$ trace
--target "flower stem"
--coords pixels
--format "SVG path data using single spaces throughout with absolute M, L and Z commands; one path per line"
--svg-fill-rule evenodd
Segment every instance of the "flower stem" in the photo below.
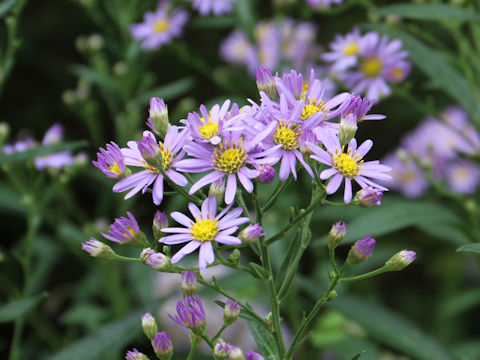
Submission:
M 386 266 L 384 266 L 380 268 L 361 275 L 344 278 L 340 280 L 339 279 L 339 283 L 354 281 L 361 280 L 378 275 L 389 271 Z
M 224 323 L 222 327 L 219 330 L 214 336 L 211 340 L 212 342 L 213 343 L 214 343 L 216 339 L 220 337 L 223 332 L 229 325 L 229 324 Z
M 196 343 L 192 344 L 190 351 L 186 360 L 192 360 L 194 357 L 198 344 L 194 344 Z

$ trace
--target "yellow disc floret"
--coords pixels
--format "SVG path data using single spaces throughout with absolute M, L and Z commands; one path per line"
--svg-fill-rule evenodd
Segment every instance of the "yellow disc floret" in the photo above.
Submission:
M 203 242 L 215 240 L 214 239 L 219 230 L 218 225 L 218 220 L 203 219 L 199 220 L 197 219 L 195 223 L 191 227 L 191 234 L 194 240 Z
M 162 157 L 162 165 L 164 170 L 168 170 L 170 167 L 173 160 L 173 157 L 169 149 L 168 145 L 166 146 L 160 142 L 159 141 L 160 150 Z
M 122 173 L 119 167 L 119 164 L 116 162 L 113 163 L 113 164 L 109 166 L 109 171 L 110 171 L 117 175 L 118 176 L 120 176 Z
M 357 43 L 350 43 L 343 48 L 343 54 L 347 56 L 355 55 L 358 53 L 359 47 Z
M 299 134 L 300 136 L 299 127 L 295 127 L 295 124 L 289 126 L 289 122 L 279 122 L 279 125 L 273 136 L 274 143 L 277 145 L 282 145 L 282 149 L 287 150 L 293 150 L 299 148 L 298 140 Z
M 341 153 L 339 153 L 332 156 L 333 162 L 334 167 L 344 176 L 351 178 L 355 177 L 358 173 L 360 169 L 360 165 L 364 160 L 360 160 L 358 154 L 351 155 L 350 149 L 347 153 L 343 153 L 343 148 Z
M 154 22 L 153 28 L 155 32 L 160 33 L 165 32 L 169 27 L 169 21 L 166 19 L 162 19 L 164 20 L 158 20 Z
M 370 77 L 375 77 L 379 75 L 383 67 L 383 64 L 379 58 L 375 57 L 365 60 L 361 65 L 361 70 L 364 74 L 365 76 Z
M 210 120 L 206 123 L 203 123 L 198 129 L 200 134 L 203 138 L 208 140 L 217 135 L 218 133 L 218 124 Z
M 128 233 L 123 233 L 124 236 L 128 238 L 131 238 L 135 236 L 136 234 L 135 230 L 134 230 L 129 226 L 127 225 L 126 227 L 128 231 Z
M 215 168 L 220 171 L 230 174 L 236 173 L 240 168 L 244 165 L 247 158 L 247 154 L 244 150 L 242 141 L 238 142 L 234 141 L 229 145 L 229 141 L 225 141 L 225 143 L 218 145 L 215 149 L 212 158 Z

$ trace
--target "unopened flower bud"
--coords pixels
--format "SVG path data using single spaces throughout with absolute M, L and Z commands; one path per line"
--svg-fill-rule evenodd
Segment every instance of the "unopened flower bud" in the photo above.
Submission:
M 234 250 L 230 256 L 228 257 L 233 261 L 235 261 L 239 259 L 241 255 L 240 250 L 238 249 L 234 249 Z
M 344 238 L 348 229 L 348 224 L 342 221 L 339 221 L 334 224 L 333 224 L 331 229 L 328 235 L 328 244 L 329 248 L 334 249 L 339 245 Z
M 214 349 L 214 356 L 215 360 L 227 360 L 230 353 L 230 349 L 231 345 L 227 343 L 222 339 L 219 339 L 217 343 L 215 344 Z
M 338 296 L 337 292 L 334 290 L 333 290 L 329 292 L 328 295 L 328 300 L 330 301 L 336 299 Z
M 409 265 L 416 259 L 416 255 L 415 251 L 402 250 L 393 256 L 385 263 L 385 267 L 390 271 L 398 271 L 402 270 Z
M 251 350 L 248 351 L 244 353 L 245 357 L 246 360 L 264 360 L 263 356 Z
M 241 305 L 236 302 L 229 299 L 227 299 L 225 304 L 224 313 L 224 320 L 225 324 L 231 324 L 235 322 L 238 318 L 240 313 L 241 307 Z
M 172 342 L 168 333 L 164 332 L 160 332 L 155 334 L 152 342 L 152 346 L 156 355 L 159 360 L 170 360 L 172 356 L 173 351 L 173 347 Z
M 150 266 L 154 269 L 160 271 L 165 271 L 170 269 L 171 265 L 171 259 L 167 256 L 163 254 L 158 252 L 158 253 L 149 248 L 145 248 L 141 253 L 140 258 L 146 265 Z
M 181 274 L 181 283 L 182 293 L 184 297 L 196 295 L 198 288 L 197 280 L 197 276 L 195 272 L 193 271 L 186 271 Z
M 158 329 L 157 324 L 155 319 L 151 313 L 145 313 L 142 317 L 142 328 L 144 333 L 151 341 L 153 340 L 155 335 L 158 333 Z
M 230 351 L 229 360 L 245 360 L 245 357 L 242 350 L 239 348 L 235 346 L 231 346 L 230 349 Z
M 163 138 L 168 130 L 170 126 L 168 114 L 168 109 L 162 98 L 158 98 L 154 97 L 150 99 L 149 118 L 146 123 L 152 131 Z
M 112 259 L 116 257 L 116 254 L 111 247 L 99 241 L 92 237 L 87 241 L 84 243 L 82 243 L 82 250 L 86 251 L 87 252 L 93 257 L 103 258 L 108 259 Z
M 94 51 L 98 51 L 99 50 L 103 47 L 104 43 L 104 39 L 102 35 L 98 34 L 93 34 L 89 36 L 87 40 L 87 44 L 90 50 Z
M 383 191 L 373 187 L 369 186 L 366 188 L 362 189 L 355 194 L 354 203 L 358 204 L 361 207 L 369 207 L 375 205 L 380 206 L 383 195 Z
M 258 241 L 260 237 L 265 235 L 262 228 L 259 223 L 255 223 L 257 224 L 251 224 L 249 225 L 238 234 L 238 238 L 242 240 L 242 243 L 246 244 L 250 244 Z
M 137 350 L 138 349 L 134 349 L 131 351 L 127 351 L 125 359 L 128 360 L 149 360 L 149 358 L 145 355 Z
M 277 92 L 276 88 L 275 79 L 270 70 L 264 66 L 260 66 L 255 72 L 257 86 L 259 91 L 262 91 L 266 93 L 268 97 L 273 98 L 277 97 Z
M 366 236 L 356 242 L 351 248 L 348 254 L 347 261 L 348 265 L 354 265 L 362 262 L 368 259 L 372 255 L 376 241 L 372 237 Z
M 357 119 L 355 115 L 353 114 L 349 114 L 347 115 L 342 117 L 340 121 L 339 134 L 339 138 L 341 145 L 345 145 L 349 143 L 354 137 L 356 133 L 358 127 L 357 126 Z
M 156 240 L 160 239 L 163 235 L 161 229 L 164 228 L 168 227 L 168 219 L 165 213 L 157 210 L 154 216 L 153 221 L 152 228 L 155 240 Z
M 272 182 L 274 179 L 276 174 L 276 170 L 272 167 L 268 165 L 265 165 L 261 166 L 257 166 L 257 170 L 261 171 L 258 177 L 258 181 L 264 184 L 268 184 Z
M 209 196 L 213 196 L 216 198 L 217 202 L 218 205 L 222 204 L 224 198 L 225 190 L 225 181 L 221 178 L 211 183 L 209 190 Z

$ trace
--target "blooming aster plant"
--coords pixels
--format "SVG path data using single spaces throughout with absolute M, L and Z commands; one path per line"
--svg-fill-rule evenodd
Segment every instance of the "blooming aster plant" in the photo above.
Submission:
M 272 271 L 269 245 L 286 238 L 288 230 L 308 229 L 312 212 L 319 206 L 333 204 L 337 206 L 356 205 L 362 207 L 379 206 L 390 179 L 389 167 L 376 160 L 363 161 L 374 142 L 367 140 L 357 147 L 356 132 L 360 131 L 363 120 L 384 119 L 382 114 L 369 114 L 374 102 L 346 92 L 334 95 L 327 94 L 325 84 L 312 69 L 307 78 L 295 70 L 275 76 L 265 67 L 257 70 L 258 102 L 249 98 L 249 105 L 241 108 L 228 100 L 210 107 L 200 106 L 200 111 L 190 113 L 176 125 L 170 125 L 166 103 L 162 99 L 151 98 L 148 125 L 153 132 L 145 131 L 141 139 L 129 141 L 124 149 L 112 143 L 98 153 L 98 161 L 93 163 L 108 177 L 116 181 L 113 192 L 129 191 L 125 197 L 151 190 L 154 204 L 163 206 L 165 195 L 181 196 L 188 200 L 189 217 L 179 210 L 169 214 L 180 226 L 170 226 L 165 213 L 157 211 L 153 217 L 153 239 L 148 239 L 133 214 L 115 220 L 105 238 L 117 244 L 132 245 L 142 248 L 138 258 L 118 256 L 112 248 L 93 238 L 83 244 L 83 249 L 93 257 L 140 262 L 157 271 L 182 274 L 180 281 L 184 299 L 177 302 L 176 315 L 169 315 L 173 321 L 190 331 L 191 349 L 188 359 L 192 359 L 199 344 L 205 341 L 216 358 L 243 359 L 292 359 L 303 335 L 321 307 L 332 298 L 337 283 L 359 280 L 385 272 L 400 270 L 415 260 L 415 252 L 403 250 L 386 262 L 384 266 L 368 273 L 346 277 L 344 271 L 373 256 L 376 240 L 368 236 L 356 241 L 341 266 L 337 266 L 336 252 L 348 230 L 348 224 L 338 221 L 329 233 L 328 250 L 332 266 L 329 287 L 318 299 L 312 310 L 296 330 L 292 341 L 287 348 L 282 333 L 280 303 L 290 290 L 294 272 L 287 276 Z M 266 319 L 258 314 L 246 303 L 224 289 L 216 279 L 207 280 L 207 267 L 226 266 L 263 281 L 270 300 L 271 315 Z M 311 203 L 302 210 L 292 210 L 287 220 L 272 235 L 263 227 L 263 215 L 269 211 L 291 182 L 300 179 L 311 184 Z M 239 347 L 220 338 L 224 330 L 240 317 L 246 317 L 268 332 L 275 342 L 274 353 L 260 354 L 251 350 L 245 352 Z M 224 324 L 213 337 L 207 330 L 208 321 L 201 298 L 197 293 L 201 284 L 224 295 Z M 154 317 L 147 313 L 142 320 L 142 325 L 158 359 L 170 359 L 174 350 L 173 342 L 167 333 L 159 331 Z M 186 267 L 182 259 L 198 250 L 198 266 Z M 343 181 L 345 185 L 343 202 L 335 202 L 326 198 L 336 193 Z M 309 245 L 293 248 L 287 258 L 300 258 Z M 267 194 L 272 182 L 277 183 L 264 203 L 258 195 L 258 189 Z M 127 353 L 127 359 L 146 356 L 134 350 Z M 294 271 L 299 261 L 287 268 Z M 247 255 L 254 258 L 244 265 Z M 203 188 L 209 184 L 208 197 Z M 253 252 L 242 252 L 248 246 Z M 268 38 L 269 32 L 260 35 Z

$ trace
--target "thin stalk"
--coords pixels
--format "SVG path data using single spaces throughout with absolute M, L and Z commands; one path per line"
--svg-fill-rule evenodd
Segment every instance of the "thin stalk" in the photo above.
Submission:
M 198 344 L 194 344 L 196 343 L 192 344 L 190 351 L 188 355 L 187 360 L 192 360 L 195 354 L 197 346 L 198 346 Z
M 214 343 L 216 339 L 220 337 L 223 332 L 229 325 L 229 324 L 224 323 L 222 327 L 219 330 L 214 336 L 211 340 L 212 342 L 213 343 Z
M 380 268 L 361 275 L 344 278 L 339 280 L 339 283 L 349 282 L 354 281 L 361 280 L 375 276 L 386 272 L 389 271 L 387 267 L 385 266 L 384 266 Z

